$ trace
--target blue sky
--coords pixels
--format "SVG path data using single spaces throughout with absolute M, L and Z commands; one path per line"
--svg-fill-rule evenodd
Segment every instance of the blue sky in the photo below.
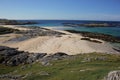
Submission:
M 0 18 L 17 19 L 61 19 L 82 20 L 111 20 L 120 21 L 120 0 L 0 0 Z

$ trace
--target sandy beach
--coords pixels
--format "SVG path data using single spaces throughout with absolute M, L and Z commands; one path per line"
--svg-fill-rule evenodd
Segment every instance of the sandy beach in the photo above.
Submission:
M 115 51 L 112 46 L 108 43 L 102 40 L 94 39 L 92 40 L 97 40 L 103 42 L 101 43 L 96 43 L 84 40 L 82 40 L 80 39 L 84 37 L 80 35 L 67 32 L 68 31 L 55 30 L 51 28 L 46 27 L 46 29 L 48 29 L 59 32 L 64 33 L 66 34 L 64 35 L 59 36 L 61 37 L 56 36 L 52 35 L 54 36 L 39 36 L 32 38 L 21 41 L 10 41 L 8 40 L 16 38 L 24 35 L 20 34 L 12 33 L 10 34 L 0 35 L 0 45 L 5 46 L 16 48 L 18 48 L 18 50 L 22 51 L 26 51 L 36 53 L 42 53 L 53 54 L 57 52 L 62 52 L 66 53 L 70 55 L 73 55 L 85 53 L 97 52 L 104 53 L 120 53 L 116 51 Z M 8 25 L 6 26 L 5 24 L 5 28 L 6 27 L 22 30 L 30 30 L 27 28 L 17 27 L 12 25 Z

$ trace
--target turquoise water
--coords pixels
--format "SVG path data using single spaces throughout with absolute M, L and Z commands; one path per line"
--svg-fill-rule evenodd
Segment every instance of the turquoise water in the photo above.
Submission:
M 63 26 L 62 22 L 63 23 L 78 23 L 76 24 L 85 23 L 93 22 L 96 23 L 106 23 L 104 22 L 111 23 L 120 23 L 120 22 L 117 22 L 113 21 L 115 22 L 111 21 L 87 21 L 73 20 L 30 20 L 38 23 L 40 24 L 30 25 L 28 26 L 33 26 L 48 27 L 54 27 L 54 29 L 67 30 L 71 30 L 84 31 L 101 33 L 108 34 L 116 37 L 120 37 L 120 26 L 118 27 L 112 26 L 114 27 L 81 27 L 83 26 L 79 27 L 69 27 Z M 21 20 L 24 21 L 26 20 Z
M 58 27 L 55 29 L 66 30 L 71 30 L 82 31 L 93 32 L 97 33 L 95 32 L 100 33 L 102 33 L 112 35 L 118 37 L 120 37 L 120 28 L 118 27 L 110 27 L 112 28 L 108 27 L 96 27 L 92 28 L 86 27 L 74 27 L 76 28 L 72 27 L 61 27 L 63 28 Z

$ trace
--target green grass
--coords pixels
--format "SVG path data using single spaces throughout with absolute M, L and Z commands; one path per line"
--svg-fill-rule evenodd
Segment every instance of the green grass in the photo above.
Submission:
M 24 75 L 30 73 L 32 74 L 28 76 L 23 80 L 101 80 L 111 71 L 116 70 L 120 70 L 120 55 L 106 54 L 102 54 L 92 53 L 90 54 L 81 54 L 74 57 L 75 58 L 61 60 L 53 61 L 50 63 L 53 65 L 47 66 L 42 66 L 41 64 L 37 62 L 33 64 L 32 64 L 31 68 L 29 64 L 28 64 L 24 66 L 28 67 L 23 70 L 21 69 L 21 65 L 15 67 L 11 67 L 0 65 L 0 74 L 5 74 L 11 72 L 13 72 L 17 70 L 17 72 L 11 74 L 15 75 L 18 74 Z M 91 57 L 93 58 L 92 61 L 88 62 L 82 62 L 85 57 Z M 107 59 L 105 60 L 94 60 L 95 57 L 104 57 Z M 44 71 L 50 74 L 50 75 L 46 76 L 48 75 L 40 75 L 41 70 L 42 71 Z M 86 71 L 83 71 L 84 70 Z

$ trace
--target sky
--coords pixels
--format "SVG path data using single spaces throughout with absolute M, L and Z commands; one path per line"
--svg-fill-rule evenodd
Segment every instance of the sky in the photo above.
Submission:
M 0 0 L 0 18 L 13 19 L 49 19 L 66 20 L 105 20 L 120 21 L 120 0 Z

